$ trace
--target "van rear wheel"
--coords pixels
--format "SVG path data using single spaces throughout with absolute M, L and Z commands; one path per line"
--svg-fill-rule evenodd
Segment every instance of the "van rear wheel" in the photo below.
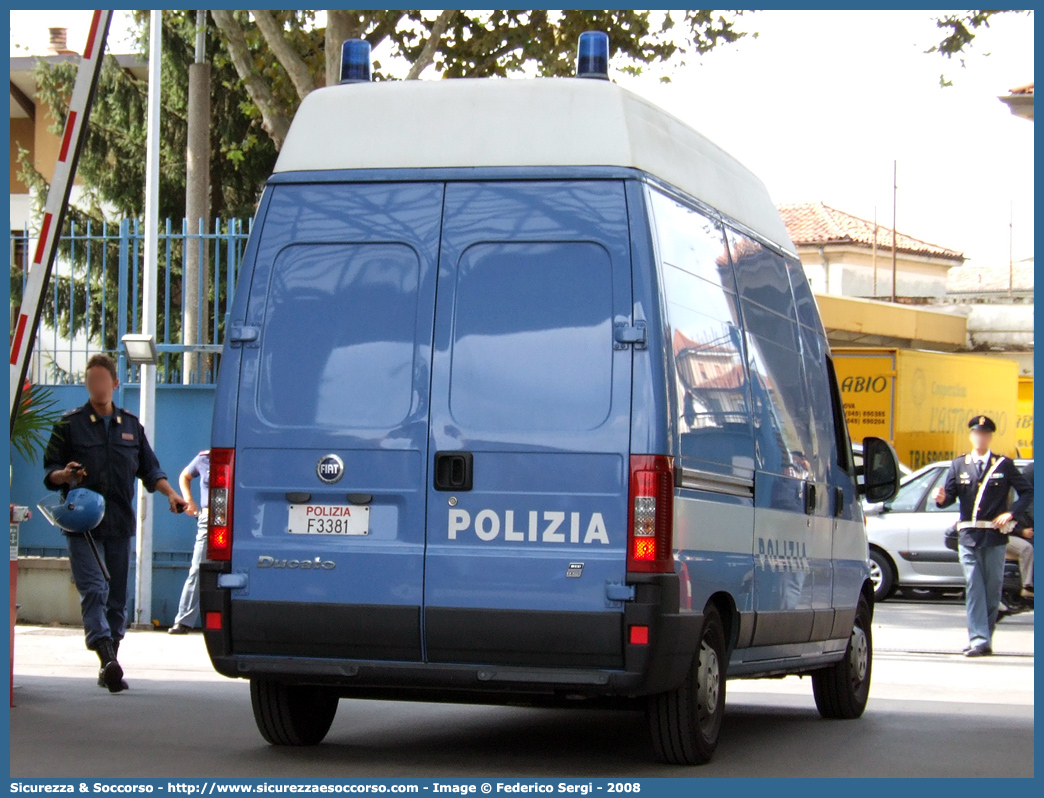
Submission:
M 648 697 L 647 712 L 654 748 L 659 759 L 670 764 L 689 765 L 704 764 L 710 760 L 717 746 L 724 713 L 726 691 L 725 674 L 727 664 L 724 632 L 720 615 L 714 606 L 708 606 L 705 611 L 699 646 L 684 683 L 675 690 Z
M 263 738 L 270 744 L 288 746 L 305 746 L 316 745 L 324 739 L 332 724 L 338 705 L 339 697 L 327 688 L 308 685 L 289 685 L 281 682 L 261 679 L 250 679 L 251 701 L 256 724 Z
M 815 702 L 822 717 L 834 719 L 854 719 L 862 715 L 867 703 L 871 678 L 872 654 L 871 613 L 866 597 L 860 596 L 853 627 L 844 658 L 831 667 L 811 673 Z

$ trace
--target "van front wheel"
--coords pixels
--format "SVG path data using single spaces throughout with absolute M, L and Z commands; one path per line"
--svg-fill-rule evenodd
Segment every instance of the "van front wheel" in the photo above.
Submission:
M 648 697 L 647 711 L 653 743 L 658 758 L 670 764 L 691 765 L 704 764 L 710 760 L 717 746 L 724 713 L 726 688 L 725 679 L 727 662 L 724 632 L 720 615 L 713 606 L 708 606 L 705 611 L 699 646 L 684 683 L 675 690 Z
M 259 679 L 250 679 L 251 701 L 256 724 L 263 738 L 270 744 L 288 746 L 307 746 L 319 744 L 329 731 L 336 713 L 339 698 L 336 694 L 322 687 L 306 685 L 289 685 L 275 681 Z
M 871 678 L 872 656 L 871 615 L 869 605 L 865 597 L 860 596 L 853 627 L 844 658 L 832 666 L 812 673 L 812 683 L 815 702 L 822 717 L 834 719 L 853 719 L 861 716 L 867 704 Z

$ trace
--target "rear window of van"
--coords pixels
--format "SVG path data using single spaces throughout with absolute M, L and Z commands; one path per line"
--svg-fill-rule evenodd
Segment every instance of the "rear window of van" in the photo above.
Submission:
M 408 416 L 412 403 L 419 264 L 417 253 L 406 244 L 313 244 L 288 246 L 277 256 L 270 285 L 262 345 L 262 372 L 258 380 L 258 403 L 261 416 L 274 425 L 332 428 L 368 428 L 395 427 Z

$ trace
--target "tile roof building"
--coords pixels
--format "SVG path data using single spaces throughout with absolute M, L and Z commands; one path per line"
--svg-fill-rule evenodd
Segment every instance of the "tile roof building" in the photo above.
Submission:
M 869 221 L 819 202 L 780 205 L 779 210 L 814 290 L 819 293 L 864 297 L 890 297 L 892 293 L 892 228 Z M 906 297 L 939 297 L 946 294 L 948 270 L 965 262 L 963 253 L 919 239 L 906 233 L 896 235 L 896 295 Z
M 1000 97 L 999 100 L 1007 105 L 1013 115 L 1033 121 L 1034 117 L 1034 83 L 1011 89 L 1008 95 Z
M 961 295 L 1006 296 L 1009 290 L 1015 295 L 1032 295 L 1034 288 L 1034 268 L 1033 257 L 1011 264 L 1006 264 L 982 266 L 968 265 L 958 267 L 951 270 L 948 277 L 948 293 L 957 296 Z
M 874 257 L 874 223 L 819 202 L 781 205 L 779 210 L 814 290 L 831 345 L 896 346 L 947 351 L 976 351 L 1015 360 L 1023 377 L 1033 375 L 1033 288 L 1034 274 L 1032 257 L 1009 264 L 967 264 L 960 252 L 900 232 L 896 238 L 897 305 L 865 300 L 876 298 L 890 300 L 892 289 L 892 229 L 879 224 Z M 949 332 L 934 328 L 926 335 L 918 325 L 939 324 L 940 313 L 964 320 L 960 342 L 955 344 Z

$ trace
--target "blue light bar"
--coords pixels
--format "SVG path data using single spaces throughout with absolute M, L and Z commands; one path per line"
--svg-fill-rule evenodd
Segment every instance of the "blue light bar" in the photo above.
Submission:
M 592 78 L 608 80 L 609 41 L 607 33 L 600 31 L 587 31 L 580 34 L 578 48 L 576 76 L 583 78 Z
M 371 47 L 367 41 L 360 39 L 348 39 L 343 42 L 342 50 L 340 84 L 371 82 Z

